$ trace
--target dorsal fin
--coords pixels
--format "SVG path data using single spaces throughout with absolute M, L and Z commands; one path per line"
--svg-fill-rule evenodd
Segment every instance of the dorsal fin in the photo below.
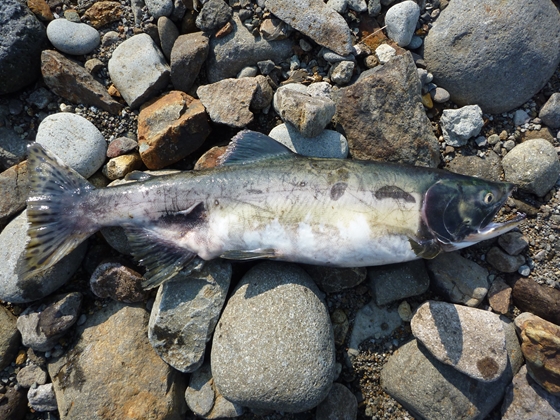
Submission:
M 272 159 L 280 159 L 291 158 L 296 155 L 286 147 L 280 143 L 268 136 L 258 132 L 247 130 L 243 130 L 233 137 L 226 151 L 219 160 L 219 165 L 229 165 L 254 163 L 260 161 Z

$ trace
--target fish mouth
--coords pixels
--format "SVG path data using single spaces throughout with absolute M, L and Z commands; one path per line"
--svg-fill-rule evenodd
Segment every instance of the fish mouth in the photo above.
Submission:
M 510 220 L 502 223 L 491 222 L 482 228 L 480 228 L 475 232 L 470 234 L 464 238 L 464 242 L 477 242 L 494 238 L 503 234 L 517 227 L 522 221 L 526 219 L 526 215 L 518 212 L 516 216 Z

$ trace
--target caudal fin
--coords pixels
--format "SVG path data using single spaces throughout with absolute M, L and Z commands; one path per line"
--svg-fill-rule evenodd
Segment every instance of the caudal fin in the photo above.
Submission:
M 35 143 L 28 148 L 28 168 L 30 191 L 27 203 L 27 215 L 29 224 L 28 233 L 29 238 L 23 263 L 20 268 L 20 275 L 23 279 L 31 277 L 51 267 L 74 249 L 98 229 L 77 211 L 78 205 L 94 188 L 88 181 L 75 171 L 66 165 L 59 158 L 44 150 L 39 144 Z

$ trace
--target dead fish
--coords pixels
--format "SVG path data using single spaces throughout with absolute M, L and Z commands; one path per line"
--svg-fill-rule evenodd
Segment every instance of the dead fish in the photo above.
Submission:
M 263 258 L 328 266 L 351 267 L 381 265 L 434 257 L 443 251 L 452 251 L 495 237 L 516 227 L 523 218 L 523 214 L 508 222 L 499 224 L 491 222 L 514 188 L 514 184 L 493 182 L 434 169 L 385 163 L 337 159 L 310 158 L 297 155 L 268 136 L 245 130 L 233 138 L 218 167 L 163 176 L 142 175 L 139 182 L 98 189 L 38 144 L 30 145 L 28 163 L 31 192 L 28 201 L 29 239 L 21 275 L 25 278 L 35 275 L 53 265 L 102 227 L 119 225 L 125 229 L 134 257 L 147 268 L 145 288 L 154 287 L 186 268 L 191 268 L 202 261 L 220 257 L 239 260 Z

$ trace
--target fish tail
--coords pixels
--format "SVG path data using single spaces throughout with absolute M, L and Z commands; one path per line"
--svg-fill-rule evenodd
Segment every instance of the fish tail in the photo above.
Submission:
M 28 148 L 28 171 L 30 192 L 27 202 L 28 234 L 29 238 L 26 248 L 25 255 L 19 269 L 20 278 L 25 279 L 38 274 L 54 265 L 73 250 L 97 230 L 97 226 L 90 219 L 85 211 L 81 209 L 80 204 L 84 202 L 85 197 L 95 189 L 88 181 L 58 158 L 45 150 L 39 144 L 35 143 Z

